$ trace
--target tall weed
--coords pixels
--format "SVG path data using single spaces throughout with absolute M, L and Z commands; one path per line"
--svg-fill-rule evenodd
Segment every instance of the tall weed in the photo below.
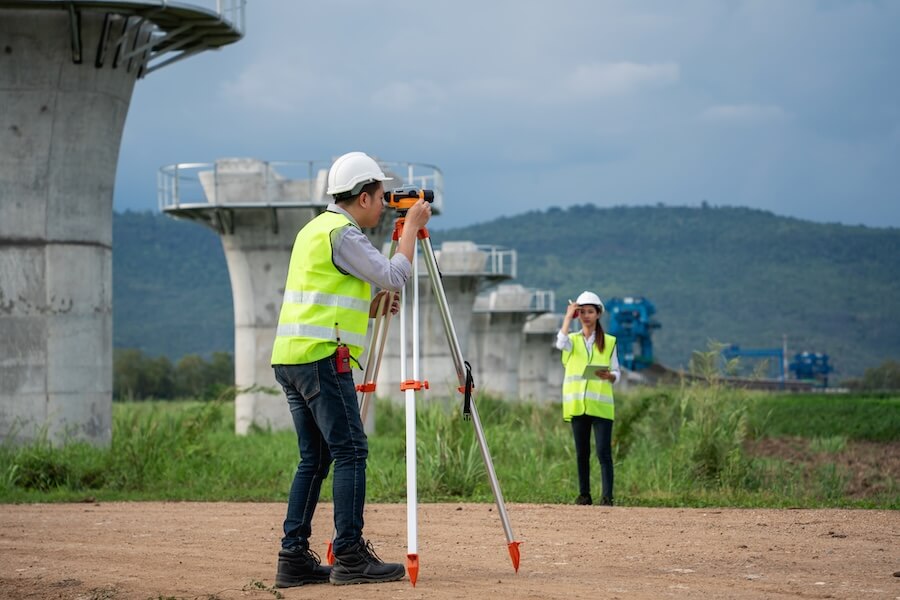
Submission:
M 832 460 L 814 469 L 775 458 L 750 458 L 743 449 L 747 436 L 762 435 L 790 419 L 791 432 L 805 433 L 819 456 L 839 453 L 858 430 L 879 436 L 887 434 L 854 414 L 894 423 L 900 404 L 896 399 L 847 398 L 842 402 L 858 410 L 848 412 L 832 398 L 774 397 L 719 386 L 712 374 L 706 379 L 695 379 L 677 387 L 637 389 L 618 395 L 613 437 L 617 503 L 624 504 L 707 506 L 714 503 L 753 506 L 846 505 L 847 474 Z M 299 459 L 295 432 L 256 430 L 245 436 L 234 435 L 234 405 L 228 400 L 216 402 L 114 403 L 112 446 L 103 449 L 76 443 L 55 448 L 43 438 L 25 446 L 0 446 L 0 501 L 42 501 L 87 499 L 285 500 Z M 571 426 L 562 421 L 559 404 L 522 404 L 481 396 L 476 401 L 490 453 L 505 499 L 511 502 L 571 502 L 578 490 Z M 443 403 L 423 399 L 417 410 L 418 491 L 420 501 L 458 500 L 491 501 L 492 492 L 472 423 L 462 419 L 461 402 Z M 376 412 L 376 434 L 370 435 L 368 498 L 372 501 L 401 501 L 405 496 L 405 413 L 401 405 L 379 400 Z M 812 413 L 841 414 L 848 428 L 843 436 L 817 427 L 821 420 L 803 418 L 797 407 Z M 895 481 L 881 478 L 875 482 L 882 495 L 866 501 L 868 506 L 900 507 Z M 600 487 L 597 460 L 591 458 L 594 488 Z M 331 500 L 331 486 L 327 482 L 322 491 L 322 501 Z

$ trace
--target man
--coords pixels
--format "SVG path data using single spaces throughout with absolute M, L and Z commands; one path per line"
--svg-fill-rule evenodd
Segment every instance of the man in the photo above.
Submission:
M 351 152 L 336 159 L 329 172 L 327 193 L 336 201 L 298 232 L 292 252 L 272 358 L 276 379 L 285 392 L 297 434 L 301 459 L 290 490 L 275 587 L 289 587 L 328 581 L 337 584 L 395 581 L 405 576 L 403 565 L 382 562 L 362 536 L 368 448 L 350 368 L 364 350 L 369 315 L 373 315 L 382 292 L 372 300 L 371 285 L 391 292 L 391 310 L 397 312 L 396 294 L 410 276 L 416 233 L 430 220 L 431 205 L 421 200 L 407 211 L 404 232 L 390 261 L 373 246 L 359 228 L 378 225 L 384 208 L 384 181 L 389 180 L 375 161 L 362 152 Z M 333 484 L 335 537 L 333 542 L 334 568 L 321 566 L 319 557 L 308 548 L 311 526 L 322 483 L 334 462 Z

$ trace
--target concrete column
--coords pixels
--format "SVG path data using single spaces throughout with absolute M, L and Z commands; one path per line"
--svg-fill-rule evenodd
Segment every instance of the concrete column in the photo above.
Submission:
M 277 215 L 279 231 L 275 234 L 271 228 L 271 216 L 263 210 L 245 209 L 236 213 L 234 234 L 222 234 L 222 242 L 228 267 L 233 296 L 234 315 L 235 383 L 238 390 L 235 405 L 235 428 L 237 433 L 245 435 L 253 424 L 263 428 L 283 429 L 291 426 L 291 417 L 282 391 L 275 381 L 270 361 L 290 254 L 296 232 L 318 213 L 310 209 L 283 210 Z
M 478 393 L 488 391 L 484 376 L 485 369 L 486 351 L 485 345 L 490 336 L 491 315 L 485 308 L 485 302 L 484 297 L 477 297 L 471 322 L 471 350 L 474 382 Z M 492 394 L 497 393 L 491 389 Z
M 61 0 L 0 3 L 0 439 L 23 443 L 45 434 L 54 443 L 83 439 L 102 446 L 111 441 L 112 329 L 112 194 L 121 136 L 136 78 L 195 53 L 233 43 L 242 37 L 242 11 L 229 11 L 229 16 L 181 3 L 176 9 L 157 2 L 72 2 Z
M 471 241 L 444 242 L 440 249 L 434 252 L 442 277 L 441 282 L 447 302 L 452 323 L 464 360 L 473 361 L 468 355 L 473 305 L 481 282 L 489 275 L 486 271 L 487 254 Z M 442 317 L 420 248 L 419 275 L 420 342 L 420 378 L 429 381 L 430 389 L 427 393 L 430 397 L 453 398 L 459 395 L 457 389 L 459 382 Z M 403 398 L 400 391 L 400 317 L 398 313 L 392 320 L 379 374 L 376 396 L 398 400 Z M 407 356 L 412 358 L 412 312 L 413 296 L 410 283 L 407 287 Z M 412 378 L 411 365 L 407 372 L 407 378 Z
M 519 364 L 524 338 L 523 329 L 528 316 L 534 313 L 532 306 L 533 292 L 517 284 L 502 284 L 488 294 L 477 298 L 475 308 L 478 317 L 473 321 L 473 334 L 476 340 L 476 355 L 478 359 L 476 387 L 482 392 L 491 394 L 507 400 L 517 399 L 519 395 L 518 376 Z
M 138 69 L 95 67 L 92 53 L 79 64 L 74 64 L 68 12 L 61 10 L 0 10 L 0 296 L 0 439 L 26 443 L 45 433 L 55 444 L 74 438 L 105 446 L 111 439 L 112 354 L 112 199 L 119 145 Z M 81 48 L 97 49 L 104 15 L 86 12 L 81 15 Z
M 555 346 L 556 337 L 561 324 L 562 315 L 546 313 L 527 321 L 524 327 L 524 337 L 519 366 L 519 395 L 521 400 L 536 403 L 548 403 L 560 400 L 564 370 L 561 361 L 561 353 Z
M 554 338 L 551 342 L 553 352 L 547 374 L 547 395 L 550 401 L 561 401 L 562 393 L 562 386 L 565 374 L 565 369 L 561 361 L 561 352 L 555 348 L 555 340 L 556 332 L 553 333 Z M 562 324 L 563 314 L 553 314 L 557 331 Z

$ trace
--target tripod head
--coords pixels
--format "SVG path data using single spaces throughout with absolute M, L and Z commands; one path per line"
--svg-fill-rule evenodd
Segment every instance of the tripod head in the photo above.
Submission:
M 398 211 L 401 215 L 405 215 L 406 211 L 414 205 L 418 200 L 424 200 L 430 203 L 434 202 L 434 191 L 427 189 L 420 189 L 412 187 L 404 187 L 385 192 L 384 199 L 386 206 Z

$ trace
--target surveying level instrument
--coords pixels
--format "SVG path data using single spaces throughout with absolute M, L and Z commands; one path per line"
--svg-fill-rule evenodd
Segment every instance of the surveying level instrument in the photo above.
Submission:
M 430 203 L 434 202 L 434 191 L 427 189 L 420 189 L 409 187 L 402 187 L 390 191 L 386 191 L 384 197 L 384 201 L 387 207 L 400 211 L 402 215 L 418 201 L 423 200 Z
M 412 586 L 416 584 L 419 568 L 417 544 L 416 397 L 423 389 L 429 389 L 429 382 L 420 378 L 419 367 L 419 289 L 418 252 L 421 247 L 432 288 L 437 303 L 459 382 L 458 390 L 463 396 L 463 418 L 471 420 L 507 541 L 508 550 L 514 569 L 518 572 L 520 560 L 519 542 L 515 541 L 503 497 L 474 399 L 474 384 L 469 363 L 464 361 L 458 338 L 453 325 L 448 304 L 428 231 L 424 226 L 416 233 L 419 244 L 414 246 L 412 273 L 400 295 L 400 390 L 405 394 L 406 425 L 407 509 L 407 568 Z M 378 305 L 362 383 L 355 388 L 361 393 L 359 402 L 361 418 L 364 423 L 374 394 L 391 318 L 390 307 L 394 293 L 383 294 Z M 385 193 L 385 198 L 389 206 L 400 211 L 393 232 L 389 255 L 393 257 L 403 231 L 406 210 L 420 200 L 433 201 L 432 190 L 403 189 Z M 411 313 L 412 342 L 411 373 L 407 373 L 407 305 L 410 288 L 412 292 Z M 335 563 L 330 543 L 327 554 L 329 563 Z

